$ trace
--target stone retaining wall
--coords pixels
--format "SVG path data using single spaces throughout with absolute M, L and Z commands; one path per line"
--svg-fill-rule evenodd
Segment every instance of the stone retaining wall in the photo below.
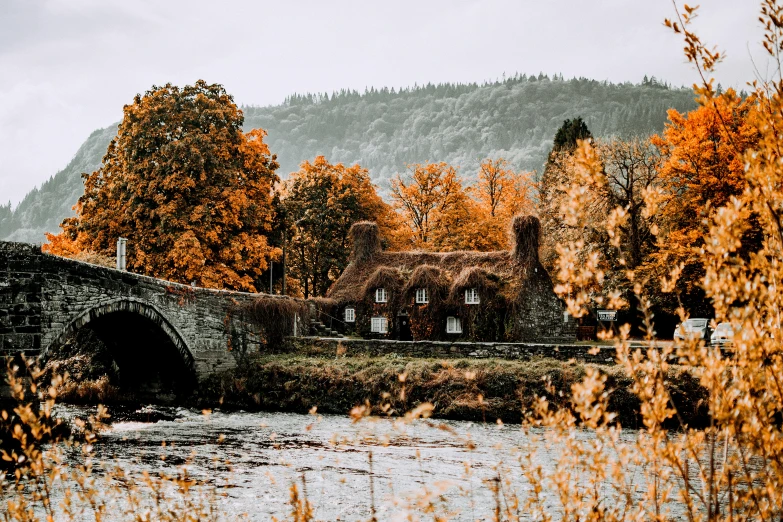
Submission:
M 390 356 L 432 358 L 498 358 L 516 360 L 526 360 L 545 357 L 566 361 L 573 359 L 581 362 L 601 364 L 615 364 L 615 352 L 614 346 L 591 346 L 567 344 L 560 345 L 529 343 L 450 342 L 444 341 L 407 341 L 297 337 L 287 339 L 290 349 L 297 354 L 320 357 L 349 356 Z

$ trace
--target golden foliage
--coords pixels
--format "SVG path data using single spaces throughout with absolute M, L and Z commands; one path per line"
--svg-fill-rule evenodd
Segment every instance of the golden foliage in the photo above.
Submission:
M 511 246 L 509 228 L 515 215 L 536 215 L 536 209 L 533 201 L 534 185 L 532 172 L 515 172 L 504 159 L 500 158 L 495 160 L 487 159 L 482 162 L 479 169 L 477 183 L 471 188 L 470 192 L 476 202 L 474 220 L 478 227 L 474 232 L 490 244 L 480 250 L 507 250 Z
M 242 132 L 243 115 L 222 87 L 201 82 L 182 88 L 170 85 L 155 87 L 124 108 L 124 117 L 107 151 L 100 169 L 85 177 L 85 191 L 77 206 L 77 217 L 65 220 L 60 236 L 50 237 L 49 251 L 66 255 L 75 251 L 89 250 L 108 256 L 114 255 L 117 237 L 128 238 L 127 268 L 136 272 L 184 283 L 194 282 L 200 286 L 254 291 L 256 279 L 266 267 L 268 258 L 278 254 L 267 244 L 266 234 L 271 228 L 271 195 L 278 165 L 263 139 L 266 133 L 259 128 L 246 134 Z
M 468 200 L 456 169 L 448 164 L 447 163 L 416 164 L 409 166 L 409 175 L 405 178 L 399 174 L 391 180 L 392 196 L 398 209 L 404 217 L 406 225 L 410 228 L 413 236 L 413 248 L 425 250 L 438 249 L 440 241 L 446 240 L 449 231 L 453 234 L 455 230 L 465 225 L 467 210 L 465 206 Z
M 718 208 L 728 205 L 733 198 L 742 194 L 747 185 L 745 170 L 745 152 L 755 149 L 759 136 L 759 128 L 751 121 L 758 102 L 750 99 L 742 100 L 732 89 L 723 94 L 702 100 L 702 106 L 686 115 L 670 110 L 668 123 L 662 136 L 656 136 L 651 139 L 661 152 L 662 160 L 656 187 L 659 196 L 655 221 L 659 235 L 656 248 L 641 267 L 640 275 L 647 279 L 659 280 L 668 273 L 672 266 L 680 266 L 683 273 L 678 279 L 677 290 L 683 296 L 698 295 L 702 300 L 701 283 L 704 273 L 701 250 L 705 245 L 710 219 Z M 748 222 L 750 228 L 742 241 L 746 250 L 758 248 L 760 240 L 758 227 L 754 220 Z M 691 299 L 684 304 L 694 309 Z
M 412 233 L 412 242 L 409 246 L 415 249 L 433 251 L 475 250 L 480 251 L 507 250 L 510 245 L 509 229 L 513 216 L 522 213 L 533 213 L 531 173 L 513 171 L 506 161 L 502 159 L 482 161 L 476 186 L 464 187 L 456 168 L 445 163 L 416 164 L 409 166 L 408 176 L 398 175 L 392 179 L 392 198 L 405 223 Z
M 49 384 L 41 383 L 42 371 L 30 361 L 24 361 L 24 367 L 9 366 L 6 378 L 11 391 L 11 401 L 16 405 L 12 411 L 3 409 L 0 422 L 5 438 L 1 453 L 4 465 L 11 470 L 2 480 L 3 498 L 0 514 L 7 521 L 30 522 L 34 521 L 131 520 L 188 521 L 204 520 L 217 521 L 223 518 L 216 508 L 217 488 L 189 477 L 187 465 L 181 466 L 176 475 L 141 473 L 132 473 L 118 465 L 101 466 L 95 459 L 93 449 L 109 415 L 103 406 L 98 406 L 96 414 L 86 419 L 75 419 L 75 434 L 65 437 L 60 421 L 54 416 L 54 406 L 60 389 L 71 386 L 57 375 Z
M 317 156 L 313 162 L 306 161 L 301 164 L 300 170 L 292 174 L 283 187 L 282 198 L 287 224 L 292 233 L 290 263 L 292 278 L 298 281 L 305 297 L 323 295 L 347 265 L 349 261 L 351 228 L 355 223 L 367 220 L 376 222 L 382 232 L 381 237 L 388 240 L 387 247 L 396 248 L 401 241 L 398 216 L 378 195 L 367 170 L 357 164 L 348 167 L 340 163 L 330 164 L 324 156 Z
M 783 128 L 783 80 L 757 84 L 749 100 L 740 100 L 732 91 L 719 96 L 706 78 L 721 56 L 707 48 L 688 28 L 697 10 L 686 5 L 676 23 L 666 23 L 685 36 L 686 56 L 695 63 L 704 81 L 697 89 L 703 107 L 685 117 L 671 113 L 672 123 L 658 143 L 666 158 L 661 170 L 663 198 L 647 193 L 651 208 L 661 201 L 663 232 L 671 244 L 668 251 L 681 254 L 682 263 L 699 263 L 704 274 L 695 281 L 715 309 L 715 322 L 730 322 L 735 335 L 729 353 L 698 338 L 669 345 L 656 342 L 649 297 L 659 290 L 657 281 L 636 280 L 634 270 L 626 273 L 645 319 L 648 344 L 645 349 L 632 349 L 628 341 L 629 325 L 622 326 L 616 345 L 618 361 L 635 381 L 634 392 L 640 401 L 644 429 L 624 438 L 606 409 L 609 393 L 600 375 L 590 375 L 573 389 L 574 413 L 562 410 L 552 413 L 543 397 L 532 422 L 550 428 L 545 437 L 566 447 L 551 475 L 534 468 L 528 474 L 538 491 L 547 486 L 556 489 L 559 507 L 569 518 L 589 520 L 778 520 L 783 514 L 783 433 L 779 417 L 783 407 L 783 357 L 781 319 L 783 265 L 783 154 L 780 148 L 779 129 Z M 705 390 L 712 423 L 699 431 L 682 423 L 666 374 L 675 359 L 693 370 Z M 574 282 L 559 288 L 576 314 L 590 305 L 576 290 L 583 284 L 600 284 L 600 252 L 589 270 L 569 255 L 561 257 L 561 279 Z M 577 154 L 579 179 L 569 194 L 569 219 L 578 224 L 583 217 L 583 195 L 604 168 L 588 143 L 582 143 Z M 763 2 L 762 21 L 767 21 L 765 40 L 776 58 L 783 35 L 777 3 L 770 0 Z M 682 265 L 668 263 L 664 287 L 671 290 L 682 272 Z M 577 423 L 589 427 L 596 439 L 587 441 L 578 436 Z M 546 520 L 545 505 L 535 495 L 531 505 Z M 573 240 L 561 248 L 566 255 L 584 246 Z M 616 234 L 617 219 L 602 224 L 607 235 Z M 639 465 L 645 470 L 639 483 L 630 471 Z M 749 232 L 757 232 L 760 241 L 748 241 Z M 677 420 L 678 430 L 666 427 Z
M 72 257 L 78 254 L 81 250 L 75 240 L 62 233 L 57 235 L 52 234 L 47 232 L 45 235 L 48 242 L 41 246 L 43 252 L 64 257 Z
M 83 250 L 78 246 L 78 242 L 73 240 L 63 233 L 56 235 L 49 233 L 45 233 L 48 243 L 42 245 L 42 251 L 54 255 L 70 258 L 75 260 L 97 265 L 111 268 L 115 267 L 116 261 L 112 257 L 88 250 Z

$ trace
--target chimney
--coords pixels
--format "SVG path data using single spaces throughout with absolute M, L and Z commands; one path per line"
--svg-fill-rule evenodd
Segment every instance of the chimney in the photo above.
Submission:
M 352 239 L 353 247 L 351 256 L 351 260 L 358 263 L 369 260 L 375 254 L 382 251 L 379 234 L 378 227 L 375 222 L 365 221 L 354 223 L 350 230 L 350 235 Z
M 121 237 L 117 239 L 116 256 L 116 270 L 126 270 L 126 251 L 127 239 Z
M 519 215 L 514 217 L 512 225 L 513 242 L 512 257 L 517 264 L 524 266 L 529 266 L 536 267 L 539 263 L 539 241 L 541 230 L 540 220 L 534 216 L 523 216 Z

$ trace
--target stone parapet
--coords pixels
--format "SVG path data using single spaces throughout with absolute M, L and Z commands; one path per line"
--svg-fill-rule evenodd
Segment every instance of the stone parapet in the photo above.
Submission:
M 78 329 L 99 322 L 101 318 L 119 314 L 142 317 L 158 327 L 178 350 L 185 365 L 198 377 L 231 368 L 247 353 L 257 352 L 264 343 L 257 325 L 248 323 L 236 311 L 243 306 L 262 298 L 277 298 L 270 295 L 199 288 L 114 269 L 94 265 L 43 253 L 39 246 L 0 241 L 0 355 L 40 355 Z M 136 332 L 121 322 L 103 326 L 112 329 L 107 335 L 114 338 L 132 337 Z M 153 359 L 144 363 L 157 364 Z

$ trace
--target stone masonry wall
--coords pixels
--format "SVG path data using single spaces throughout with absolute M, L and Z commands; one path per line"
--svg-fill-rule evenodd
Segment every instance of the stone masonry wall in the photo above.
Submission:
M 238 320 L 234 315 L 237 306 L 264 295 L 197 288 L 79 262 L 42 253 L 37 246 L 18 243 L 0 242 L 0 348 L 3 354 L 24 353 L 31 356 L 44 352 L 70 330 L 86 324 L 99 314 L 120 310 L 138 312 L 157 322 L 176 344 L 183 344 L 191 355 L 193 368 L 199 376 L 233 367 L 242 354 L 258 350 L 261 345 L 257 329 Z
M 565 314 L 565 308 L 556 296 L 550 277 L 542 266 L 526 269 L 531 272 L 526 275 L 523 285 L 515 302 L 514 319 L 511 338 L 518 341 L 527 342 L 563 343 L 573 342 L 576 337 L 576 323 L 573 318 Z
M 298 337 L 288 339 L 291 351 L 302 355 L 319 357 L 352 356 L 390 356 L 432 358 L 498 358 L 516 360 L 527 360 L 543 357 L 566 361 L 573 359 L 581 362 L 600 364 L 615 364 L 615 348 L 611 346 L 600 347 L 579 345 L 562 345 L 527 343 L 457 342 L 439 341 L 407 341 Z
M 0 350 L 5 353 L 20 352 L 27 354 L 37 353 L 41 348 L 42 327 L 41 322 L 41 299 L 43 283 L 43 275 L 40 271 L 41 259 L 40 255 L 31 255 L 36 247 L 13 243 L 0 243 Z

